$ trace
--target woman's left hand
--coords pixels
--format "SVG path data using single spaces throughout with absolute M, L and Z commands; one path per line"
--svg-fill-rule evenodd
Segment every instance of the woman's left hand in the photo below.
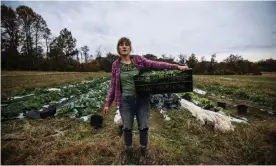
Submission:
M 180 66 L 179 64 L 178 69 L 181 70 L 186 70 L 190 68 L 187 66 Z

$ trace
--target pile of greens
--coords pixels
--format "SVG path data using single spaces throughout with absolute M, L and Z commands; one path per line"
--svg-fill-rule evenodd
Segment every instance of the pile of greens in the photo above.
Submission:
M 178 74 L 182 72 L 181 70 L 153 70 L 151 71 L 146 71 L 141 73 L 141 76 L 147 76 L 145 77 L 150 76 L 154 76 L 158 75 L 159 76 L 170 75 L 174 75 Z
M 189 71 L 173 70 L 154 70 L 152 71 L 145 71 L 140 73 L 139 75 L 134 78 L 135 82 L 139 84 L 140 83 L 153 83 L 158 82 L 158 83 L 162 82 L 166 82 L 174 80 L 175 81 L 181 81 L 184 79 L 191 79 L 191 74 Z

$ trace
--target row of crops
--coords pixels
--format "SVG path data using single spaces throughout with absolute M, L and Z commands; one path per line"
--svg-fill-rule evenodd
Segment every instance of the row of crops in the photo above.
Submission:
M 59 109 L 57 111 L 57 116 L 67 116 L 79 118 L 85 116 L 91 115 L 94 114 L 100 110 L 104 104 L 108 89 L 110 81 L 106 80 L 105 81 L 98 84 L 97 87 L 89 89 L 89 91 L 85 94 L 81 95 L 78 99 L 65 105 Z
M 110 77 L 99 77 L 87 81 L 83 81 L 77 84 L 71 84 L 63 86 L 59 86 L 52 88 L 38 88 L 31 91 L 29 90 L 25 90 L 21 92 L 16 96 L 1 101 L 1 107 L 2 109 L 1 114 L 3 118 L 12 118 L 17 117 L 24 112 L 36 111 L 37 112 L 43 112 L 43 110 L 50 108 L 56 108 L 56 116 L 66 116 L 78 118 L 93 114 L 97 112 L 101 109 L 104 104 L 107 93 L 109 86 L 110 81 Z M 169 108 L 179 108 L 179 98 L 175 97 L 175 94 L 169 95 L 165 94 L 163 95 L 153 95 L 151 98 L 151 104 L 159 107 L 160 108 L 168 107 Z M 149 76 L 149 79 L 151 79 L 155 76 L 173 75 L 182 72 L 177 70 L 175 71 L 157 71 L 149 72 L 150 74 L 143 73 L 141 76 L 145 77 Z
M 84 116 L 92 113 L 97 111 L 102 105 L 106 97 L 110 79 L 109 77 L 99 77 L 93 79 L 76 84 L 72 84 L 64 86 L 60 86 L 53 88 L 48 89 L 46 88 L 39 88 L 35 89 L 27 94 L 26 92 L 21 92 L 19 98 L 18 96 L 1 101 L 1 112 L 2 118 L 9 118 L 18 117 L 21 112 L 26 111 L 41 111 L 44 109 L 51 107 L 57 107 L 57 116 Z
M 56 108 L 56 116 L 66 116 L 78 118 L 84 117 L 96 113 L 103 107 L 110 83 L 110 77 L 99 77 L 76 84 L 71 84 L 63 86 L 58 86 L 54 88 L 38 88 L 31 91 L 30 90 L 26 90 L 18 94 L 19 96 L 12 97 L 1 101 L 1 112 L 2 118 L 11 118 L 18 117 L 22 112 L 31 111 L 35 111 L 42 112 L 46 109 L 52 107 Z M 203 91 L 204 95 L 201 97 L 193 92 L 179 93 L 170 93 L 156 94 L 151 96 L 151 106 L 164 110 L 171 109 L 181 109 L 179 101 L 180 101 L 180 96 L 185 99 L 205 109 L 217 112 L 223 112 L 229 115 L 229 112 L 222 108 L 217 106 L 214 102 L 206 98 L 206 92 Z M 169 82 L 172 81 L 164 78 L 178 78 L 178 74 L 182 73 L 182 76 L 187 76 L 191 75 L 190 71 L 185 72 L 176 70 L 177 71 L 158 71 L 146 72 L 140 75 L 141 79 L 140 81 L 150 80 L 150 83 L 157 78 L 157 80 L 164 80 Z M 194 91 L 201 91 L 198 89 L 194 89 Z
M 35 111 L 36 112 L 44 113 L 46 109 L 55 108 L 56 110 L 56 116 L 61 116 L 80 117 L 90 115 L 98 111 L 104 104 L 109 84 L 110 77 L 99 77 L 87 81 L 83 81 L 77 84 L 71 84 L 63 86 L 59 86 L 52 88 L 39 88 L 32 90 L 25 90 L 21 92 L 16 96 L 1 101 L 1 114 L 3 118 L 12 118 L 17 117 L 23 113 Z M 172 81 L 164 78 L 173 78 L 184 72 L 176 70 L 170 71 L 160 71 L 146 72 L 141 74 L 141 79 L 142 77 L 144 82 L 148 79 L 152 82 L 157 79 L 158 80 L 163 79 L 168 82 Z M 191 75 L 190 71 L 189 74 L 188 75 Z

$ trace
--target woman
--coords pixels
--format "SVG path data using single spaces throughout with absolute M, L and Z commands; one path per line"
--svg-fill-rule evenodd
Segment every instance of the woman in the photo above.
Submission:
M 114 99 L 115 99 L 116 104 L 119 108 L 123 124 L 124 138 L 126 153 L 127 158 L 132 156 L 132 131 L 135 114 L 136 116 L 139 130 L 140 140 L 140 148 L 141 156 L 145 157 L 147 151 L 148 141 L 148 131 L 149 109 L 149 95 L 143 96 L 136 94 L 135 90 L 135 86 L 133 77 L 138 74 L 140 69 L 176 69 L 185 70 L 189 68 L 186 66 L 180 66 L 180 65 L 154 61 L 149 60 L 141 56 L 135 55 L 129 55 L 132 50 L 131 41 L 127 38 L 123 37 L 118 41 L 117 46 L 117 51 L 121 57 L 115 61 L 112 66 L 112 73 L 111 84 L 107 98 L 104 110 L 104 114 L 106 115 L 109 113 L 109 109 Z

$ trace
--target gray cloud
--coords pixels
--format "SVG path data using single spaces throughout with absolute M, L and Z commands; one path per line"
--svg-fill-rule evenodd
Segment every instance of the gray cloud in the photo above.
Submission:
M 54 35 L 58 35 L 59 31 L 65 27 L 72 31 L 73 36 L 77 39 L 77 46 L 89 45 L 92 54 L 101 44 L 106 52 L 116 52 L 116 43 L 119 38 L 123 36 L 129 37 L 133 43 L 134 53 L 140 54 L 151 53 L 161 56 L 162 53 L 176 55 L 182 53 L 188 54 L 195 53 L 199 55 L 208 57 L 213 53 L 217 53 L 234 52 L 246 54 L 252 59 L 259 59 L 258 55 L 263 51 L 262 56 L 270 57 L 272 56 L 276 57 L 275 51 L 276 45 L 276 2 L 270 2 L 183 2 L 177 1 L 171 2 L 167 1 L 153 2 L 95 2 L 90 1 L 86 2 L 73 2 L 69 1 L 65 2 L 10 2 L 6 3 L 15 7 L 22 4 L 32 7 L 37 13 L 41 14 L 48 24 Z M 225 55 L 218 55 L 217 59 L 222 60 Z

